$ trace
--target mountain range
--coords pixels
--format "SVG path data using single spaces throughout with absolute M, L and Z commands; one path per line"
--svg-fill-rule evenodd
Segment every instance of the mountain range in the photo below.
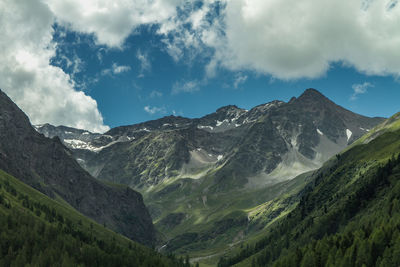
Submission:
M 329 158 L 339 152 L 383 120 L 383 118 L 368 118 L 351 112 L 335 104 L 314 89 L 308 89 L 298 98 L 292 98 L 289 102 L 275 101 L 256 107 L 248 111 L 234 106 L 222 107 L 215 112 L 199 119 L 193 119 L 171 116 L 130 126 L 116 127 L 103 134 L 96 134 L 85 131 L 62 126 L 56 127 L 48 124 L 35 126 L 37 131 L 51 138 L 57 136 L 68 147 L 72 150 L 77 161 L 96 178 L 129 185 L 135 188 L 146 188 L 158 185 L 175 177 L 201 177 L 214 170 L 215 180 L 222 181 L 226 179 L 234 180 L 237 186 L 252 185 L 258 182 L 269 183 L 291 179 L 301 173 L 318 168 Z M 213 189 L 218 189 L 216 185 Z
M 80 165 L 99 180 L 127 185 L 141 192 L 157 229 L 161 234 L 159 249 L 182 254 L 188 253 L 199 259 L 218 253 L 259 234 L 263 229 L 294 209 L 300 200 L 302 189 L 311 178 L 306 174 L 321 167 L 324 163 L 382 122 L 385 118 L 370 118 L 356 114 L 337 105 L 314 89 L 308 89 L 297 98 L 293 97 L 289 102 L 274 101 L 245 110 L 232 105 L 220 108 L 216 112 L 197 119 L 170 116 L 134 125 L 117 127 L 103 134 L 91 133 L 87 131 L 61 126 L 56 127 L 48 124 L 35 126 L 36 130 L 50 138 L 58 137 L 70 151 Z

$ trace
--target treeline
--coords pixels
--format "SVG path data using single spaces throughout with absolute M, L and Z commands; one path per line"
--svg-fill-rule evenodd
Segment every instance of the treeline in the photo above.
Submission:
M 118 243 L 112 235 L 107 240 L 97 238 L 93 232 L 93 223 L 86 228 L 80 222 L 73 222 L 58 212 L 44 203 L 39 202 L 17 191 L 6 179 L 0 186 L 0 266 L 129 266 L 190 266 L 188 260 L 177 259 L 172 255 L 164 256 L 130 241 L 127 245 Z
M 252 256 L 251 266 L 400 266 L 400 154 L 396 157 L 394 156 L 383 165 L 363 174 L 347 189 L 346 193 L 338 193 L 334 191 L 333 183 L 341 183 L 344 176 L 348 175 L 350 169 L 355 169 L 351 162 L 343 168 L 332 167 L 330 172 L 323 175 L 319 175 L 311 186 L 307 187 L 298 207 L 279 223 L 269 230 L 265 237 L 253 245 L 248 245 L 236 255 L 230 258 L 221 258 L 217 266 L 221 267 L 234 265 Z M 321 185 L 318 189 L 314 190 L 320 183 Z

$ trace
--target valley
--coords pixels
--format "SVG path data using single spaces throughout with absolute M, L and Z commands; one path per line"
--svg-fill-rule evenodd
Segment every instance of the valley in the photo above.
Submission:
M 200 259 L 202 263 L 215 264 L 220 256 L 235 250 L 246 242 L 257 238 L 266 229 L 294 210 L 300 201 L 305 187 L 315 178 L 314 171 L 385 119 L 381 118 L 369 118 L 353 113 L 338 106 L 314 89 L 309 89 L 297 98 L 292 98 L 288 103 L 277 101 L 258 106 L 248 111 L 232 106 L 221 107 L 214 113 L 198 119 L 191 119 L 171 116 L 135 125 L 114 128 L 102 135 L 62 126 L 43 125 L 35 126 L 36 130 L 48 137 L 58 137 L 72 152 L 78 163 L 95 177 L 104 181 L 128 185 L 141 193 L 158 232 L 158 250 L 164 253 L 174 253 Z

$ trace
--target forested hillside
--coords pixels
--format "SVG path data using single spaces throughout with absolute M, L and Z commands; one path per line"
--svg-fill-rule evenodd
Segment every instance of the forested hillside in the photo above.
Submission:
M 256 242 L 249 244 L 236 255 L 229 258 L 221 258 L 218 266 L 229 266 L 237 264 L 239 266 L 400 266 L 400 130 L 392 132 L 386 132 L 367 144 L 358 145 L 345 152 L 326 164 L 319 171 L 314 174 L 314 179 L 304 190 L 300 203 L 288 216 L 271 227 L 264 237 Z
M 104 225 L 100 225 L 80 214 L 66 204 L 60 204 L 0 170 L 0 266 L 114 266 L 189 266 L 181 259 L 176 259 L 172 256 L 162 256 L 149 248 L 145 247 L 107 229 Z

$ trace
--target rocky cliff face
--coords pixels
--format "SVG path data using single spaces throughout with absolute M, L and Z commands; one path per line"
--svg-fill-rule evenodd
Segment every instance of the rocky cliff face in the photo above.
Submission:
M 72 158 L 72 152 L 64 146 L 58 137 L 50 139 L 37 132 L 31 125 L 27 117 L 4 93 L 0 90 L 0 168 L 47 195 L 56 199 L 60 198 L 85 215 L 132 239 L 147 245 L 152 245 L 155 240 L 155 231 L 151 219 L 140 194 L 125 186 L 114 186 L 106 185 L 92 177 Z M 68 145 L 68 135 L 78 134 L 89 139 L 93 142 L 102 136 L 85 134 L 85 132 L 67 128 L 59 128 L 58 134 Z
M 314 89 L 307 89 L 300 97 L 291 99 L 288 103 L 276 101 L 258 106 L 248 111 L 234 106 L 222 107 L 214 113 L 198 119 L 190 119 L 171 116 L 135 125 L 114 128 L 102 136 L 76 130 L 77 136 L 67 136 L 67 132 L 71 133 L 75 131 L 48 125 L 36 129 L 50 137 L 59 136 L 66 145 L 71 148 L 79 162 L 93 175 L 98 178 L 126 184 L 139 188 L 153 186 L 172 178 L 180 177 L 197 178 L 211 173 L 214 177 L 214 190 L 224 190 L 225 186 L 250 187 L 271 184 L 292 178 L 303 172 L 320 167 L 325 160 L 337 153 L 384 119 L 370 118 L 356 114 L 337 105 Z

